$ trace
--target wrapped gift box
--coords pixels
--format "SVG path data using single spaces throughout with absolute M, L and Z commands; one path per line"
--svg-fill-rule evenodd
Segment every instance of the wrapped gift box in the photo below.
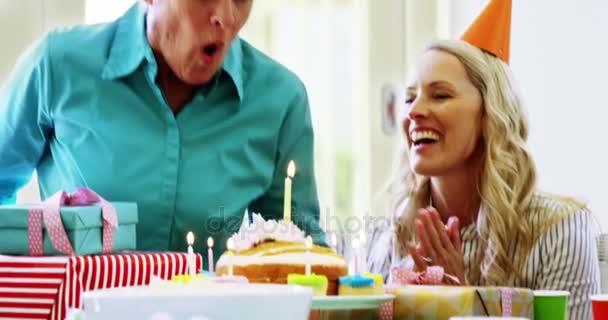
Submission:
M 102 232 L 103 220 L 100 206 L 92 205 L 90 206 L 62 206 L 60 212 L 62 224 L 76 255 L 102 254 Z M 0 207 L 0 253 L 4 254 L 29 255 L 28 226 L 28 214 L 33 205 L 5 205 Z M 136 250 L 136 225 L 138 221 L 138 209 L 136 203 L 124 202 L 111 202 L 116 211 L 119 226 L 114 230 L 114 242 L 113 251 Z M 63 255 L 52 246 L 45 227 L 43 227 L 43 247 L 44 255 Z
M 393 289 L 396 296 L 394 303 L 394 319 L 431 319 L 446 320 L 454 316 L 511 316 L 533 318 L 533 291 L 528 289 L 516 288 L 484 287 L 431 286 L 415 285 L 408 285 Z
M 149 284 L 152 275 L 167 279 L 171 279 L 174 275 L 187 274 L 187 253 L 134 253 L 117 255 L 54 257 L 28 257 L 0 256 L 0 319 L 35 319 L 64 320 L 68 309 L 80 309 L 82 305 L 81 296 L 83 292 L 101 289 L 145 285 Z M 202 257 L 197 253 L 196 258 L 196 269 L 200 270 L 202 263 Z

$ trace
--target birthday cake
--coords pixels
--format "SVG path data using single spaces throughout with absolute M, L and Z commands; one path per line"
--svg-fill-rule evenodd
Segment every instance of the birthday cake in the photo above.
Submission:
M 228 274 L 229 265 L 232 265 L 233 274 L 247 277 L 252 283 L 278 283 L 285 284 L 289 274 L 304 274 L 307 262 L 309 262 L 313 274 L 326 276 L 328 280 L 327 294 L 333 295 L 337 294 L 338 279 L 348 273 L 348 268 L 343 258 L 329 248 L 313 245 L 308 251 L 305 244 L 306 238 L 304 232 L 293 224 L 282 221 L 277 222 L 273 220 L 265 221 L 259 214 L 253 214 L 253 222 L 249 225 L 243 225 L 239 231 L 231 237 L 234 248 L 225 252 L 217 262 L 216 274 L 221 275 Z

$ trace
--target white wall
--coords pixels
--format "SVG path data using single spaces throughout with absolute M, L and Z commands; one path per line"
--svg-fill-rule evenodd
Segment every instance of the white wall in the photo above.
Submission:
M 27 46 L 31 42 L 38 36 L 43 28 L 43 21 L 40 7 L 38 1 L 22 1 L 0 0 L 0 39 L 2 42 L 2 48 L 0 51 L 0 84 L 6 79 L 8 73 L 12 67 L 15 59 Z M 16 35 L 15 30 L 19 30 Z
M 511 56 L 511 64 L 528 110 L 531 127 L 530 147 L 538 166 L 540 187 L 546 191 L 575 196 L 587 202 L 601 222 L 604 231 L 608 231 L 608 188 L 605 184 L 608 180 L 608 145 L 605 141 L 608 115 L 608 20 L 608 0 L 514 0 L 513 4 Z M 477 0 L 455 0 L 453 6 L 453 35 L 459 35 L 485 1 Z
M 8 73 L 12 68 L 16 58 L 34 41 L 41 36 L 44 31 L 54 27 L 72 24 L 83 21 L 84 13 L 84 0 L 0 0 L 0 40 L 2 44 L 2 49 L 0 49 L 0 84 L 6 79 Z
M 30 44 L 43 35 L 45 31 L 56 27 L 81 23 L 84 17 L 84 0 L 0 0 L 0 84 L 4 83 L 16 60 Z M 34 202 L 40 199 L 36 179 L 34 179 L 18 193 L 18 202 Z

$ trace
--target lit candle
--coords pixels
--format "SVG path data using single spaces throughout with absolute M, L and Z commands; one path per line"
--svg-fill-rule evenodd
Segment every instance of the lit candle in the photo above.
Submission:
M 285 180 L 284 204 L 284 220 L 287 224 L 291 222 L 291 209 L 292 187 L 292 178 L 294 177 L 296 169 L 294 161 L 290 161 L 288 165 L 287 172 L 287 176 Z
M 187 237 L 188 248 L 187 251 L 187 261 L 189 273 L 192 276 L 196 275 L 195 260 L 193 249 L 192 246 L 194 242 L 194 235 L 192 232 L 188 232 Z
M 310 235 L 308 236 L 307 236 L 305 244 L 306 246 L 306 265 L 305 274 L 306 276 L 310 276 L 311 274 L 311 264 L 310 251 L 313 245 L 313 241 Z
M 212 273 L 214 272 L 214 267 L 213 252 L 213 248 L 214 242 L 212 237 L 209 237 L 207 241 L 208 249 L 208 271 Z
M 356 236 L 352 241 L 352 245 L 354 261 L 354 273 L 355 275 L 359 274 L 359 250 L 360 242 L 359 244 L 359 240 Z
M 227 246 L 226 246 L 228 250 L 227 254 L 228 260 L 228 276 L 233 276 L 233 263 L 232 259 L 234 246 L 234 240 L 231 238 L 229 238 L 227 242 Z

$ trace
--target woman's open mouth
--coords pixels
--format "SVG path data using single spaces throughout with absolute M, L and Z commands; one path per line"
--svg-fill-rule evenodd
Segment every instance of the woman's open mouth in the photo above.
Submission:
M 424 152 L 432 147 L 437 144 L 442 137 L 436 132 L 432 130 L 417 130 L 410 133 L 410 137 L 411 143 L 411 147 L 417 152 Z
M 201 57 L 206 64 L 210 64 L 214 62 L 219 57 L 224 45 L 223 42 L 215 42 L 207 44 L 201 47 L 200 51 Z
M 424 145 L 429 145 L 434 143 L 438 141 L 440 137 L 439 136 L 438 134 L 432 131 L 428 130 L 423 130 L 419 131 L 415 131 L 411 133 L 411 139 L 413 143 L 416 147 Z

